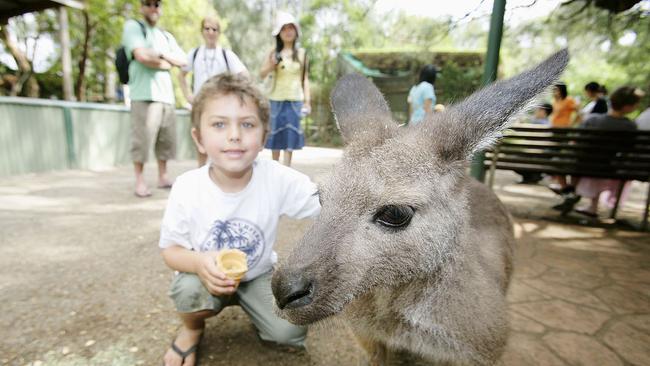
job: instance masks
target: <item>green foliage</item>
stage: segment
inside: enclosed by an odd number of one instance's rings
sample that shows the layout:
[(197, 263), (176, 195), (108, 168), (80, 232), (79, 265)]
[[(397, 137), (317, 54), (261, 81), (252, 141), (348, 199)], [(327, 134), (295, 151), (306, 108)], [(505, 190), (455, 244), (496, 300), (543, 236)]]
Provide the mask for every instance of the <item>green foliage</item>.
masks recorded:
[[(275, 44), (270, 33), (275, 13), (279, 10), (287, 10), (298, 17), (302, 32), (299, 42), (308, 50), (314, 114), (309, 119), (308, 136), (315, 136), (319, 143), (336, 143), (337, 132), (329, 111), (328, 95), (339, 73), (338, 56), (342, 50), (362, 50), (368, 54), (367, 50), (391, 51), (419, 55), (429, 52), (469, 50), (484, 52), (487, 41), (487, 18), (457, 24), (449, 19), (408, 15), (403, 12), (378, 15), (374, 8), (376, 0), (205, 0), (164, 0), (161, 27), (174, 34), (182, 48), (188, 50), (202, 43), (199, 26), (201, 18), (216, 11), (221, 21), (222, 31), (220, 43), (236, 52), (255, 77), (266, 54)], [(567, 44), (573, 57), (564, 76), (572, 95), (581, 95), (584, 84), (593, 80), (604, 83), (611, 91), (625, 83), (642, 87), (650, 97), (650, 63), (646, 61), (650, 51), (650, 15), (639, 6), (617, 14), (607, 12), (592, 5), (581, 10), (586, 1), (575, 1), (533, 21), (504, 29), (499, 77), (508, 77), (520, 72)], [(124, 21), (129, 18), (140, 18), (138, 0), (87, 0), (85, 11), (68, 9), (74, 78), (78, 80), (81, 63), (87, 45), (84, 93), (90, 100), (102, 99), (110, 85), (107, 81), (112, 69), (113, 50), (119, 46)], [(446, 103), (460, 99), (476, 88), (481, 79), (482, 67), (476, 65), (469, 67), (457, 59), (451, 62), (438, 62), (443, 70), (436, 84), (440, 103)], [(58, 23), (56, 11), (39, 12), (34, 23), (24, 22), (21, 17), (14, 18), (12, 31), (22, 43), (28, 38), (49, 36), (58, 45)], [(53, 66), (45, 73), (37, 75), (43, 97), (60, 96), (61, 69), (59, 52), (52, 54)], [(398, 70), (412, 70), (414, 79), (420, 66), (425, 60), (409, 59), (381, 60), (376, 66), (389, 74)], [(620, 38), (637, 35), (632, 45), (619, 44)], [(4, 69), (1, 74), (10, 77), (11, 71)], [(182, 100), (177, 90), (177, 100)]]
[(261, 0), (249, 0), (245, 1), (237, 0), (227, 0), (223, 1), (213, 1), (214, 5), (218, 11), (222, 18), (222, 33), (226, 35), (229, 41), (228, 45), (239, 57), (253, 75), (257, 75), (263, 59), (274, 46), (274, 39), (271, 35), (271, 10), (267, 1)]
[[(645, 14), (637, 8), (618, 14), (613, 14), (595, 7), (588, 7), (580, 12), (583, 3), (575, 3), (557, 9), (544, 20), (535, 20), (510, 29), (506, 29), (502, 45), (502, 70), (505, 76), (511, 76), (534, 64), (566, 44), (570, 48), (571, 60), (562, 80), (567, 83), (570, 94), (581, 96), (585, 84), (591, 81), (596, 81), (607, 86), (610, 92), (622, 85), (632, 85), (643, 88), (646, 93), (650, 92), (650, 64), (646, 61), (650, 53), (650, 14)], [(618, 43), (626, 35), (636, 35), (634, 42), (628, 45)]]
[(438, 103), (447, 105), (463, 99), (478, 89), (481, 85), (481, 80), (483, 73), (483, 64), (477, 64), (466, 66), (462, 66), (452, 59), (447, 62), (443, 65), (441, 74), (436, 83)]

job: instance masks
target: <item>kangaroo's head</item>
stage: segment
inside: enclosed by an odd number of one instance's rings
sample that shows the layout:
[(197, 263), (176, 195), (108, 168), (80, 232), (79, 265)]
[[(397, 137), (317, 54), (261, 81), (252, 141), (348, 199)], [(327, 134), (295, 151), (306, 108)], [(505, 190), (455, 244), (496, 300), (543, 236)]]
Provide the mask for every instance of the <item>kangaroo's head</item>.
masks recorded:
[(564, 49), (532, 69), (509, 80), (494, 83), (441, 113), (430, 116), (421, 124), (410, 127), (400, 127), (391, 119), (389, 107), (378, 89), (363, 76), (350, 74), (342, 78), (332, 92), (331, 101), (338, 125), (347, 146), (344, 156), (328, 180), (320, 186), (321, 215), (273, 276), (272, 288), (281, 315), (294, 323), (307, 324), (338, 313), (351, 301), (376, 287), (391, 287), (434, 275), (447, 261), (451, 260), (462, 229), (466, 226), (471, 208), (467, 206), (466, 163), (473, 154), (491, 145), (515, 114), (524, 109), (542, 92), (558, 78), (568, 61), (568, 52)]

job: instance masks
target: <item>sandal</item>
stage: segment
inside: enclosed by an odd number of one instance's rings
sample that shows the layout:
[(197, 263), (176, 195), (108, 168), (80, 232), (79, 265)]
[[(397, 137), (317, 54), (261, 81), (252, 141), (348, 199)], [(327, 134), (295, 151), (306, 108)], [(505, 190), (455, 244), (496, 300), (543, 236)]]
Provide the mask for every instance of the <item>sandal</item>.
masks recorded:
[(576, 211), (574, 212), (593, 218), (597, 218), (598, 216), (598, 214), (593, 212), (586, 209), (583, 209), (579, 208), (574, 210)]
[(183, 364), (184, 363), (186, 358), (193, 353), (195, 353), (196, 360), (195, 362), (195, 366), (199, 366), (198, 350), (199, 344), (201, 340), (200, 338), (199, 341), (188, 349), (184, 351), (183, 351), (176, 345), (174, 341), (172, 341), (171, 345), (171, 349), (177, 354), (181, 357), (181, 364)]

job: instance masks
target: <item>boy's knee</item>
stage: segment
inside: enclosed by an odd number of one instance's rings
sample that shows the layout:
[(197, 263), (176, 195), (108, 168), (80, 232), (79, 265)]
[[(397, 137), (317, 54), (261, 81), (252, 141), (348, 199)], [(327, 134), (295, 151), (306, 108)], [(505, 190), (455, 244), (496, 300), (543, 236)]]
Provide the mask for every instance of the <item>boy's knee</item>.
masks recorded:
[(212, 307), (209, 303), (210, 298), (209, 294), (196, 274), (180, 273), (173, 280), (170, 290), (170, 296), (173, 300), (176, 306), (177, 311), (182, 312), (193, 312), (206, 309)]
[(291, 324), (287, 324), (282, 326), (276, 326), (268, 330), (268, 334), (260, 334), (261, 338), (266, 341), (270, 341), (279, 345), (297, 347), (304, 347), (307, 331), (307, 327), (293, 325)]

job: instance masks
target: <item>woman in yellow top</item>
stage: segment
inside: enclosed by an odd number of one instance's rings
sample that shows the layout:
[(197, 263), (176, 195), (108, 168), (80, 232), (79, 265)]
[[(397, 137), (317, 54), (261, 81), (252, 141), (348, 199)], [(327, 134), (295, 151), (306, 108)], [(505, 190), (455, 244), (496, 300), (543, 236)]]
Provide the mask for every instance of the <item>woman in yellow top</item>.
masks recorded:
[(578, 105), (574, 99), (568, 96), (566, 84), (562, 83), (558, 83), (554, 85), (553, 98), (553, 112), (550, 118), (552, 128), (553, 127), (570, 127), (574, 122), (578, 109)]
[(269, 73), (273, 73), (273, 87), (269, 95), (271, 110), (271, 129), (265, 147), (272, 150), (272, 156), (274, 160), (279, 160), (280, 150), (284, 150), (283, 163), (290, 167), (293, 150), (300, 150), (304, 145), (304, 136), (300, 122), (302, 116), (309, 114), (311, 110), (310, 103), (309, 83), (307, 70), (308, 66), (304, 49), (298, 47), (297, 43), (300, 33), (299, 26), (292, 15), (279, 11), (276, 26), (272, 33), (276, 40), (276, 47), (271, 51), (261, 67), (260, 76), (264, 79)]

